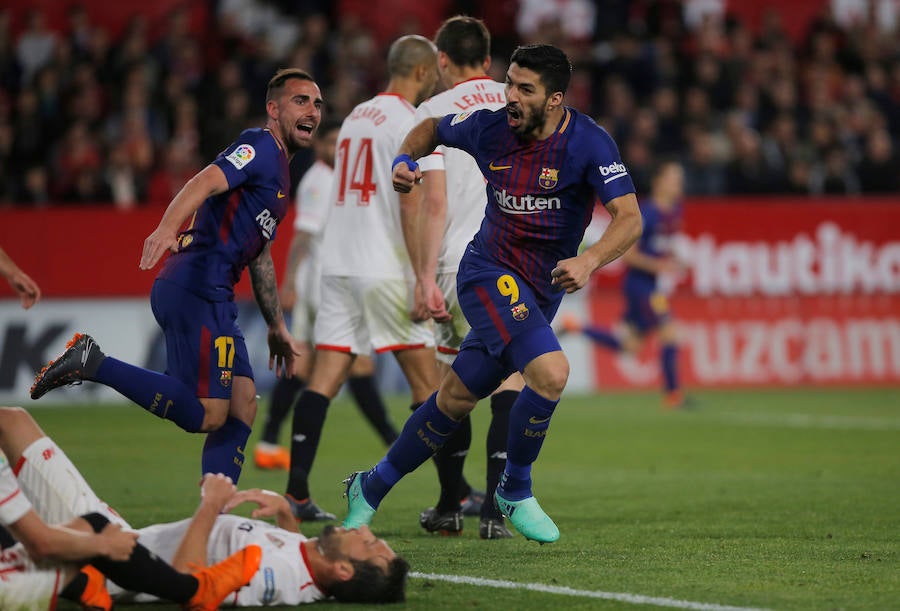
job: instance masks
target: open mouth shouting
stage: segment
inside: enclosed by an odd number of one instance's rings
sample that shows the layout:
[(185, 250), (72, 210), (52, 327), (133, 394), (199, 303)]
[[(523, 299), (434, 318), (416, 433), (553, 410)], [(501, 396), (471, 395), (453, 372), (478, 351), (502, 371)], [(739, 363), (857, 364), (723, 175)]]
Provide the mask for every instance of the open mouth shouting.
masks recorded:
[(508, 125), (513, 128), (517, 128), (522, 124), (523, 116), (521, 108), (516, 105), (508, 104), (506, 107)]

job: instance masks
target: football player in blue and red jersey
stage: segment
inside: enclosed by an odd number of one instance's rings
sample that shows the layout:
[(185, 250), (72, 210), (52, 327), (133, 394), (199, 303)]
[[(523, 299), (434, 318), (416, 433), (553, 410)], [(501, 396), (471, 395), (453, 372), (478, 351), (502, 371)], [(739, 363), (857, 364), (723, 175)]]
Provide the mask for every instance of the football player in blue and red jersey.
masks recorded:
[(174, 253), (165, 261), (151, 292), (151, 306), (166, 338), (167, 366), (165, 375), (149, 371), (104, 355), (91, 336), (77, 333), (63, 354), (38, 374), (30, 395), (36, 399), (55, 387), (90, 380), (110, 386), (158, 417), (169, 419), (188, 432), (208, 432), (202, 455), (202, 473), (225, 473), (236, 483), (242, 470), (245, 447), (257, 409), (255, 386), (244, 338), (237, 324), (233, 290), (244, 268), (248, 266), (255, 296), (269, 329), (270, 367), (289, 375), (298, 349), (285, 324), (279, 302), (270, 245), (290, 203), (289, 161), (299, 148), (309, 146), (321, 118), (322, 94), (310, 75), (299, 69), (279, 70), (267, 85), (267, 127), (245, 130), (234, 143), (187, 183), (169, 205), (156, 230), (145, 241), (139, 268), (151, 270), (167, 250)]
[[(487, 206), (482, 226), (469, 245), (458, 268), (457, 287), (460, 305), (472, 329), (439, 389), (409, 419), (387, 455), (370, 471), (353, 473), (346, 481), (349, 513), (343, 524), (349, 528), (370, 522), (383, 497), (399, 479), (429, 459), (481, 398), (488, 396), (512, 371), (521, 371), (527, 384), (511, 408), (506, 467), (493, 497), (501, 510), (524, 537), (544, 543), (558, 540), (559, 530), (532, 494), (531, 467), (537, 457), (568, 377), (569, 364), (550, 325), (564, 294), (584, 287), (592, 272), (623, 254), (641, 234), (641, 219), (632, 181), (611, 137), (590, 118), (562, 104), (572, 70), (568, 57), (559, 49), (548, 44), (519, 47), (512, 55), (506, 77), (507, 107), (496, 111), (481, 110), (422, 121), (406, 136), (393, 165), (393, 183), (397, 191), (408, 192), (422, 174), (414, 160), (431, 152), (439, 144), (463, 149), (474, 157), (486, 179)], [(598, 196), (613, 218), (599, 242), (576, 254)], [(429, 309), (439, 309), (441, 304), (429, 304)]]
[(664, 408), (675, 409), (691, 405), (681, 392), (677, 369), (678, 344), (675, 324), (671, 315), (668, 296), (676, 278), (686, 267), (678, 258), (673, 245), (682, 225), (682, 211), (681, 202), (684, 191), (684, 171), (680, 163), (674, 160), (664, 160), (657, 164), (652, 176), (650, 197), (642, 200), (640, 204), (643, 220), (643, 232), (641, 238), (623, 257), (626, 269), (622, 287), (625, 304), (621, 334), (604, 327), (582, 324), (574, 315), (562, 316), (561, 331), (567, 333), (581, 333), (596, 343), (611, 350), (633, 354), (639, 351), (647, 335), (656, 331), (660, 344), (660, 361), (664, 391)]

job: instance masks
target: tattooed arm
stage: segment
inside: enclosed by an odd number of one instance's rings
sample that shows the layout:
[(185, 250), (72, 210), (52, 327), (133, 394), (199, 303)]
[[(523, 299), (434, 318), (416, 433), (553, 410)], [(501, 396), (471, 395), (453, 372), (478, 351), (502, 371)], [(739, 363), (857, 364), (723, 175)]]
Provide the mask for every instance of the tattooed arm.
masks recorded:
[(271, 255), (271, 243), (269, 243), (255, 260), (250, 262), (249, 269), (254, 295), (260, 310), (268, 326), (268, 342), (270, 350), (269, 369), (275, 368), (276, 374), (292, 375), (294, 356), (300, 354), (299, 345), (291, 336), (286, 326), (279, 301), (274, 265)]

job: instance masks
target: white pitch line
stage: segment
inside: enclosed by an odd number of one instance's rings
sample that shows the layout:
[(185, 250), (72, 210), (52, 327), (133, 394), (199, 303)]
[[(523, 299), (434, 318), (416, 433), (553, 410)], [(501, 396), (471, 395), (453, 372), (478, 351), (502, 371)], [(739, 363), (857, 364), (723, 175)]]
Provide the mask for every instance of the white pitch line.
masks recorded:
[(496, 580), (465, 576), (435, 574), (429, 573), (410, 572), (409, 576), (413, 578), (427, 579), (469, 585), (507, 589), (516, 589), (579, 597), (601, 599), (627, 603), (706, 611), (766, 611), (759, 608), (743, 607), (688, 601), (663, 597), (655, 597), (637, 594), (584, 590), (580, 590), (567, 587), (546, 585), (537, 583), (522, 583), (504, 580)]

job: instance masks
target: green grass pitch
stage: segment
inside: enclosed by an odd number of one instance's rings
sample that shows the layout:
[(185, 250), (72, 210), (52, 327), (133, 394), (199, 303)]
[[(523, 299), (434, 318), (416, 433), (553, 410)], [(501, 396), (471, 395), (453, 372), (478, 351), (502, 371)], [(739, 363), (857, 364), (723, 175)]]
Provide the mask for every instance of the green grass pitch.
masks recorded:
[[(371, 526), (420, 572), (475, 577), (741, 607), (784, 609), (900, 609), (900, 389), (840, 390), (699, 391), (697, 410), (673, 413), (660, 410), (658, 394), (624, 393), (566, 397), (559, 407), (534, 474), (536, 495), (563, 532), (559, 543), (542, 546), (524, 540), (482, 541), (477, 536), (477, 519), (470, 517), (460, 538), (429, 537), (418, 525), (418, 512), (437, 501), (435, 469), (428, 464), (402, 481), (386, 499)], [(131, 405), (58, 408), (42, 403), (28, 406), (45, 430), (60, 443), (99, 494), (136, 526), (187, 517), (197, 504), (201, 436), (191, 436)], [(340, 398), (331, 407), (311, 482), (315, 499), (341, 517), (345, 512), (339, 483), (351, 470), (370, 467), (385, 451), (350, 402)], [(410, 581), (405, 609), (635, 609), (659, 607), (578, 596), (458, 584), (415, 578)], [(471, 482), (483, 482), (484, 440), (490, 410), (484, 405), (473, 413), (474, 442), (466, 470)], [(249, 458), (240, 484), (283, 491), (286, 474), (256, 470)], [(392, 415), (398, 424), (406, 417), (406, 396), (391, 400)], [(175, 609), (172, 605), (144, 606), (142, 610)], [(304, 529), (310, 536), (321, 528), (312, 524)]]

